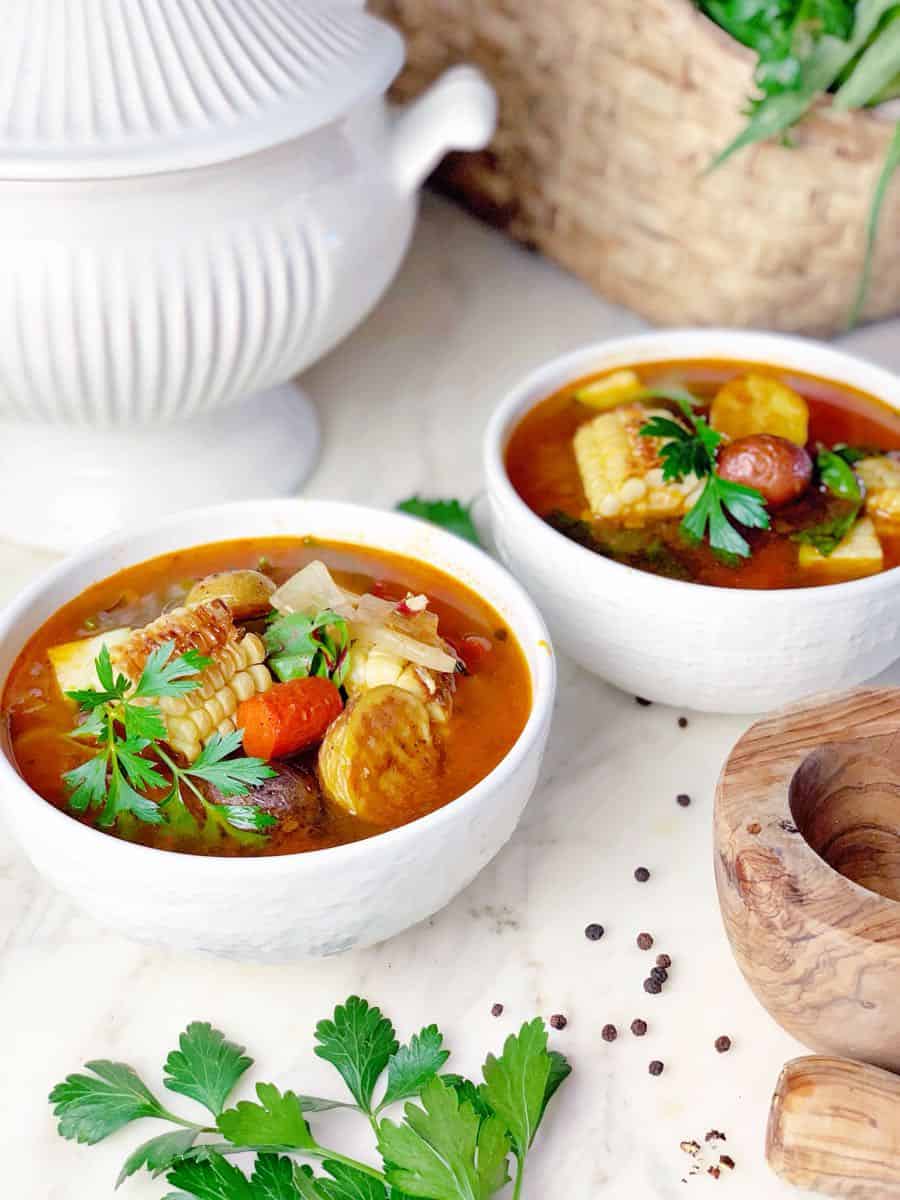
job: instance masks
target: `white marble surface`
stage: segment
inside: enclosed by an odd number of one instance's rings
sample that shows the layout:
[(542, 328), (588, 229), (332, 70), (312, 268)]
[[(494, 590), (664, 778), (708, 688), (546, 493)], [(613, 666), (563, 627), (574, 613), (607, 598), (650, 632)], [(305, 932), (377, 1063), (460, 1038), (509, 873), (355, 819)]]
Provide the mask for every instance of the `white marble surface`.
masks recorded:
[[(710, 857), (712, 791), (721, 761), (747, 721), (694, 715), (683, 731), (671, 709), (644, 708), (562, 661), (560, 699), (543, 780), (512, 843), (466, 893), (435, 919), (380, 948), (318, 963), (263, 969), (179, 956), (128, 943), (86, 920), (45, 887), (0, 829), (0, 1151), (5, 1179), (0, 1194), (22, 1200), (99, 1200), (109, 1195), (123, 1156), (138, 1139), (126, 1132), (91, 1150), (58, 1139), (44, 1098), (52, 1083), (94, 1056), (129, 1060), (156, 1083), (164, 1056), (187, 1021), (207, 1018), (250, 1047), (261, 1077), (310, 1092), (330, 1086), (329, 1071), (310, 1051), (313, 1025), (353, 990), (381, 1003), (405, 1033), (432, 1019), (444, 1027), (460, 1069), (473, 1069), (524, 1017), (563, 1011), (570, 1025), (553, 1039), (574, 1061), (575, 1073), (539, 1140), (525, 1190), (528, 1200), (604, 1200), (720, 1193), (745, 1200), (796, 1195), (768, 1174), (762, 1150), (769, 1095), (782, 1062), (802, 1049), (776, 1028), (752, 998), (731, 959), (718, 917)], [(601, 303), (576, 282), (434, 199), (428, 199), (412, 254), (397, 283), (370, 321), (306, 379), (323, 418), (324, 454), (309, 493), (386, 505), (414, 491), (470, 496), (479, 489), (479, 438), (492, 402), (510, 381), (541, 358), (595, 338), (640, 328), (638, 319)], [(717, 1182), (702, 1175), (681, 1183), (689, 1164), (678, 1143), (712, 1127), (724, 1130), (738, 1169)], [(53, 560), (47, 554), (0, 545), (0, 600)], [(653, 960), (634, 945), (640, 930), (649, 930), (675, 963), (665, 993), (652, 998), (640, 986)], [(900, 367), (900, 322), (860, 332), (851, 341), (879, 360)], [(135, 1200), (161, 1196), (166, 1186), (141, 1178), (124, 1186)], [(590, 920), (606, 925), (604, 940), (590, 944), (581, 931)], [(352, 1116), (320, 1120), (342, 1142)], [(627, 1032), (635, 1016), (647, 1018), (651, 1032), (641, 1041)], [(722, 1032), (735, 1039), (731, 1054), (717, 1055), (712, 1042)], [(622, 1031), (616, 1044), (603, 1043), (599, 1029), (610, 1020)], [(657, 1056), (667, 1063), (662, 1078), (650, 1078), (646, 1063)], [(651, 882), (639, 886), (631, 875), (639, 863), (652, 869)], [(680, 790), (694, 797), (688, 810), (674, 803)], [(489, 1015), (495, 1000), (506, 1005), (500, 1020)]]

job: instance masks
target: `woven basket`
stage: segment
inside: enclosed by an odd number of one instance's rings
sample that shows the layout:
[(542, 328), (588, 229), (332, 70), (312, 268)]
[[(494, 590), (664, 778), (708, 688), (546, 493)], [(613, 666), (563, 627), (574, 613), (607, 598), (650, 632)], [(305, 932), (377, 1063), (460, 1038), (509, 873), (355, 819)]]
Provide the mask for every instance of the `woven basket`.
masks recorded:
[[(824, 98), (792, 136), (792, 148), (769, 143), (748, 148), (708, 176), (701, 171), (741, 128), (746, 98), (752, 92), (753, 55), (700, 14), (689, 0), (576, 0), (552, 5), (531, 0), (375, 0), (370, 6), (402, 29), (409, 40), (409, 65), (396, 86), (399, 99), (414, 96), (451, 62), (473, 60), (490, 76), (501, 98), (501, 125), (489, 152), (451, 157), (440, 167), (438, 183), (480, 215), (569, 268), (601, 293), (659, 323), (740, 325), (819, 334), (835, 332), (846, 322), (862, 266), (868, 205), (891, 138), (892, 124), (870, 113), (837, 113)], [(867, 319), (900, 311), (900, 187), (894, 187), (884, 206), (874, 272), (865, 313)]]

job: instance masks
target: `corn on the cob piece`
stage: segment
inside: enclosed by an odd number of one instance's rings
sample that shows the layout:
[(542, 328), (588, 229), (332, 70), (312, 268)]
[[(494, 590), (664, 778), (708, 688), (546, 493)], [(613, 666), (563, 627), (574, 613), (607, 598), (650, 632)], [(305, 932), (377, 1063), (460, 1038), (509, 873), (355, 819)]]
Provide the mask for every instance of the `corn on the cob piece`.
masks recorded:
[(211, 652), (213, 662), (198, 678), (199, 687), (181, 696), (160, 698), (156, 701), (161, 709), (170, 745), (191, 763), (196, 759), (205, 743), (216, 733), (224, 735), (236, 729), (235, 714), (238, 704), (254, 695), (268, 691), (273, 679), (264, 663), (266, 652), (263, 642), (256, 634), (248, 633), (239, 641), (231, 642)]
[(664, 482), (659, 451), (665, 440), (640, 436), (640, 430), (652, 416), (658, 415), (673, 419), (670, 412), (632, 404), (604, 413), (579, 427), (574, 438), (574, 451), (584, 490), (593, 516), (635, 527), (657, 519), (680, 517), (691, 507), (702, 485), (692, 473), (680, 482)]
[(866, 511), (879, 523), (900, 524), (900, 462), (886, 455), (864, 458), (855, 464), (854, 469), (866, 486)]
[(179, 655), (194, 649), (209, 657), (214, 651), (237, 639), (238, 633), (227, 605), (220, 598), (190, 608), (184, 607), (173, 610), (134, 632), (130, 638), (112, 651), (113, 666), (134, 681), (138, 679), (149, 655), (157, 648), (167, 643), (174, 643), (174, 654)]
[(439, 672), (417, 665), (358, 639), (352, 644), (349, 654), (349, 670), (344, 684), (350, 697), (386, 685), (395, 686), (416, 696), (425, 703), (430, 717), (441, 724), (448, 721), (452, 713), (455, 676), (451, 673)]

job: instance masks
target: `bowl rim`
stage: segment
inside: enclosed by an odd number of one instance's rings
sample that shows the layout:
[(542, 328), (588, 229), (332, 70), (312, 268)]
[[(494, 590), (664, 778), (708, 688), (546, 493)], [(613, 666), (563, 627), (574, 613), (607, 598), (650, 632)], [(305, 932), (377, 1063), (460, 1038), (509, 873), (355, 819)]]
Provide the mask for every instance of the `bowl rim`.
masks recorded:
[[(419, 518), (402, 513), (354, 503), (300, 497), (219, 503), (190, 509), (136, 526), (126, 526), (67, 556), (39, 576), (0, 611), (0, 646), (14, 635), (18, 618), (37, 599), (59, 588), (73, 569), (101, 558), (110, 551), (126, 548), (129, 542), (166, 533), (188, 523), (219, 520), (226, 529), (228, 515), (297, 512), (299, 518), (311, 509), (313, 525), (317, 514), (331, 512), (349, 518), (376, 518), (403, 530), (428, 530), (429, 539), (450, 549), (449, 559), (457, 557), (476, 579), (487, 576), (487, 587), (504, 599), (508, 597), (519, 616), (507, 621), (528, 666), (532, 688), (531, 711), (519, 736), (498, 764), (473, 786), (435, 811), (398, 827), (352, 843), (283, 855), (228, 856), (189, 854), (131, 842), (82, 823), (49, 802), (27, 783), (14, 764), (5, 736), (0, 741), (0, 791), (17, 793), (8, 803), (29, 803), (40, 820), (55, 827), (63, 837), (112, 857), (159, 864), (161, 870), (205, 874), (253, 872), (260, 876), (289, 873), (305, 862), (339, 867), (416, 839), (424, 833), (461, 818), (504, 787), (543, 736), (552, 716), (557, 680), (556, 655), (546, 624), (533, 600), (508, 570), (481, 548)], [(199, 546), (255, 536), (237, 534), (192, 543)], [(497, 603), (475, 584), (463, 583), (494, 609)], [(80, 593), (67, 591), (55, 604), (54, 612)], [(163, 549), (136, 559), (120, 570), (168, 552)], [(348, 540), (345, 544), (378, 550), (378, 544)], [(10, 669), (26, 643), (27, 639), (15, 644)], [(9, 677), (9, 669), (0, 678), (0, 699)], [(414, 551), (395, 550), (398, 556), (416, 559)], [(438, 570), (451, 576), (451, 566), (437, 565)], [(531, 653), (531, 645), (547, 653)], [(27, 838), (19, 838), (27, 850)], [(171, 549), (191, 549), (183, 545)]]
[[(565, 537), (537, 515), (514, 489), (505, 467), (505, 452), (510, 434), (523, 416), (565, 382), (579, 378), (578, 364), (605, 357), (624, 358), (609, 364), (609, 369), (628, 366), (627, 354), (659, 346), (659, 353), (635, 358), (637, 364), (657, 358), (674, 362), (710, 357), (809, 373), (874, 394), (900, 415), (900, 375), (850, 352), (802, 336), (753, 330), (683, 328), (640, 332), (587, 343), (538, 364), (509, 388), (493, 411), (484, 434), (482, 460), (489, 496), (496, 496), (526, 524), (537, 545), (550, 539), (561, 553), (572, 552), (573, 568), (609, 571), (636, 586), (664, 588), (683, 596), (692, 593), (707, 604), (714, 595), (719, 603), (740, 607), (812, 603), (812, 597), (872, 593), (900, 585), (900, 565), (865, 577), (802, 588), (731, 588), (655, 575), (598, 554)], [(785, 361), (791, 354), (814, 355), (821, 359), (822, 370)], [(866, 384), (852, 383), (841, 374), (841, 368), (866, 376)]]

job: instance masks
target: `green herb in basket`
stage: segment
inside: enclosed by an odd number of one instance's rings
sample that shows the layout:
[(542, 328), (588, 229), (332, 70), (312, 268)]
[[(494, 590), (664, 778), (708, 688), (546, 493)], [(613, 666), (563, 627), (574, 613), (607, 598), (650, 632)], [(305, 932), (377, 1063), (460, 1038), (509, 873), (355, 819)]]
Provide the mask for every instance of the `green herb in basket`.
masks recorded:
[[(745, 146), (774, 137), (788, 139), (790, 129), (803, 119), (818, 97), (831, 92), (835, 109), (848, 110), (874, 106), (900, 95), (900, 3), (896, 0), (697, 0), (700, 8), (732, 36), (755, 51), (758, 56), (755, 78), (760, 94), (750, 102), (748, 122), (739, 135), (714, 159), (714, 168)], [(900, 162), (900, 125), (897, 126), (873, 197), (868, 224), (865, 263), (848, 323), (857, 322), (867, 295), (880, 214), (888, 186)]]

